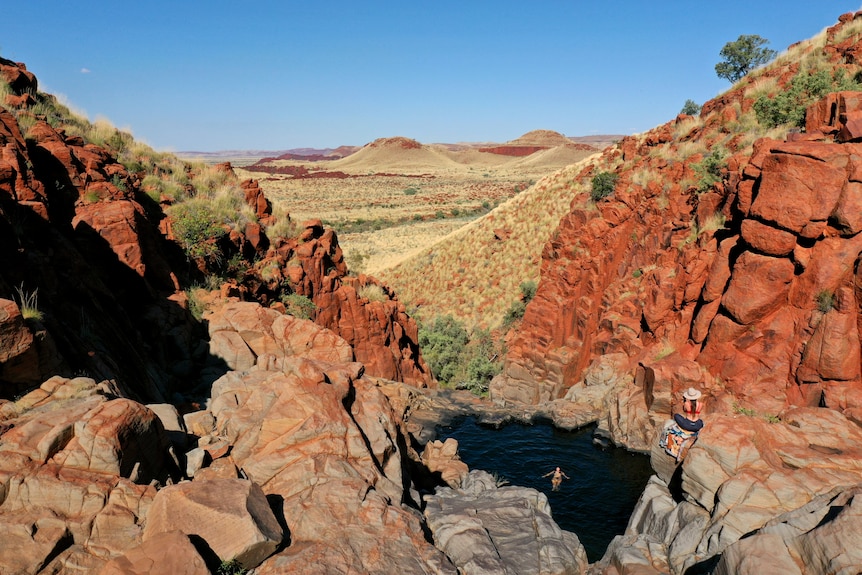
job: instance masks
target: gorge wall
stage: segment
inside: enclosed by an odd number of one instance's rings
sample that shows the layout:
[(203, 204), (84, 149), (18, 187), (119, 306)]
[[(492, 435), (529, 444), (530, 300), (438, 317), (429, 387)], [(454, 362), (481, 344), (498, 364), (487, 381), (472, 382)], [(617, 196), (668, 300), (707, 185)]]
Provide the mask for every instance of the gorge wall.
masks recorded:
[[(757, 129), (751, 83), (773, 81), (779, 87), (790, 81), (800, 66), (790, 60), (777, 64), (704, 105), (699, 118), (683, 117), (641, 135), (625, 138), (576, 179), (585, 180), (604, 170), (618, 176), (613, 196), (594, 202), (579, 194), (543, 252), (541, 282), (518, 330), (510, 335), (506, 371), (491, 386), (496, 399), (536, 404), (562, 399), (604, 355), (626, 358), (622, 370), (643, 384), (643, 408), (662, 420), (672, 412), (669, 399), (693, 384), (706, 391), (712, 411), (729, 412), (734, 405), (776, 415), (789, 406), (827, 406), (855, 417), (861, 403), (858, 260), (862, 238), (856, 221), (859, 201), (858, 94), (834, 94), (808, 111), (808, 130), (778, 140), (774, 132), (753, 142)], [(839, 42), (843, 27), (853, 25), (853, 14), (827, 32), (825, 45), (802, 48), (830, 58), (830, 66), (856, 74), (858, 36)], [(719, 182), (703, 187), (704, 161), (717, 149), (725, 150), (725, 169)]]

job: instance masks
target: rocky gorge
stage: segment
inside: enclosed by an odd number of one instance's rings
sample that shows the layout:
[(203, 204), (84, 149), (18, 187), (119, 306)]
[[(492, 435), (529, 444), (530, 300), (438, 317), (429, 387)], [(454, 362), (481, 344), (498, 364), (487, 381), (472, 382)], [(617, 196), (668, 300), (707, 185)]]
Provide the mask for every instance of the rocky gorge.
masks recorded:
[[(278, 217), (254, 180), (236, 183), (255, 218), (220, 230), (204, 251), (191, 258), (179, 248), (181, 222), (168, 195), (147, 196), (143, 161), (119, 161), (126, 144), (96, 145), (69, 131), (43, 107), (35, 76), (21, 64), (0, 59), (0, 72), (11, 90), (0, 113), (0, 538), (0, 572), (19, 574), (217, 573), (227, 563), (257, 573), (720, 573), (856, 573), (861, 569), (859, 504), (853, 504), (862, 483), (862, 365), (858, 268), (862, 96), (850, 91), (831, 93), (808, 109), (805, 129), (744, 142), (755, 99), (748, 79), (704, 106), (699, 118), (683, 117), (607, 149), (581, 180), (607, 169), (618, 175), (614, 195), (589, 204), (580, 192), (543, 253), (542, 280), (519, 328), (510, 334), (505, 371), (491, 385), (491, 401), (451, 405), (421, 358), (416, 324), (393, 293), (370, 276), (349, 276), (335, 233), (312, 219), (287, 237), (269, 233)], [(483, 412), (494, 421), (548, 417), (564, 428), (598, 422), (601, 435), (632, 450), (651, 452), (655, 472), (627, 526), (600, 561), (590, 565), (576, 535), (559, 529), (541, 492), (507, 485), (460, 462), (454, 442), (435, 442), (429, 430), (445, 409)], [(707, 425), (680, 466), (655, 449), (658, 432), (690, 385), (707, 395)], [(819, 39), (798, 49), (857, 74), (862, 13), (845, 15)], [(719, 181), (699, 189), (697, 180), (704, 156), (720, 145), (729, 152)], [(787, 60), (761, 71), (779, 91), (800, 71), (799, 60)], [(190, 286), (213, 275), (220, 281), (202, 296), (207, 310), (197, 318)], [(304, 296), (316, 306), (309, 320), (287, 312), (286, 295)], [(219, 177), (235, 180), (228, 165)]]

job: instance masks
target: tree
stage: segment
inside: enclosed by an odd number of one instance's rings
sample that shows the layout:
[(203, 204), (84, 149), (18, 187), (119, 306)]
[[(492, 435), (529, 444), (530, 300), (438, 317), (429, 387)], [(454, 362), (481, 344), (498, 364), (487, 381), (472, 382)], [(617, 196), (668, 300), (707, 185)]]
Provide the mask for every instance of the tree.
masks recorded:
[(699, 114), (701, 110), (701, 106), (691, 99), (687, 99), (680, 113), (688, 115), (694, 115)]
[(724, 60), (716, 65), (715, 70), (717, 75), (734, 83), (744, 76), (753, 69), (770, 61), (776, 56), (776, 52), (764, 46), (769, 41), (757, 35), (740, 35), (737, 40), (726, 44), (719, 53)]

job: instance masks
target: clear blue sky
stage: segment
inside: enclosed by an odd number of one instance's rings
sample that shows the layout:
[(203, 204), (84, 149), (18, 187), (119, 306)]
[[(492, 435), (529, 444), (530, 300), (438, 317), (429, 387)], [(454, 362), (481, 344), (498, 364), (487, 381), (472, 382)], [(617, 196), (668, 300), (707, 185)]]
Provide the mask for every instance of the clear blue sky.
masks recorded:
[(25, 63), (38, 76), (42, 90), (65, 96), (68, 103), (91, 118), (104, 117), (160, 150), (201, 151), (361, 145), (380, 137), (401, 135), (425, 142), (507, 141), (533, 129), (552, 129), (570, 136), (635, 133), (646, 130), (673, 118), (688, 97), (701, 103), (730, 87), (713, 72), (723, 45), (743, 34), (760, 34), (779, 52), (837, 22), (838, 15), (860, 9), (860, 0), (726, 0), (722, 2), (608, 0), (384, 1), (162, 1), (134, 2), (20, 0), (3, 5), (4, 32), (0, 39), (0, 56)]

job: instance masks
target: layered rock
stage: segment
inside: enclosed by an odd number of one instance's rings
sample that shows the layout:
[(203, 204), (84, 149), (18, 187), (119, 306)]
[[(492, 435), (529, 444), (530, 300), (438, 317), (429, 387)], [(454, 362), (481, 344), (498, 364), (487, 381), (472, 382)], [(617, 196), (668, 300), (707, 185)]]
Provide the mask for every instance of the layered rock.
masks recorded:
[(862, 248), (861, 228), (853, 224), (858, 192), (862, 192), (856, 167), (859, 145), (812, 142), (778, 142), (766, 140), (758, 142), (752, 161), (745, 169), (740, 188), (758, 190), (751, 203), (742, 210), (741, 240), (723, 265), (732, 270), (718, 309), (701, 308), (695, 321), (711, 324), (698, 361), (723, 381), (727, 390), (760, 410), (778, 412), (787, 404), (816, 406), (822, 404), (841, 410), (862, 406), (862, 388), (855, 267)]

